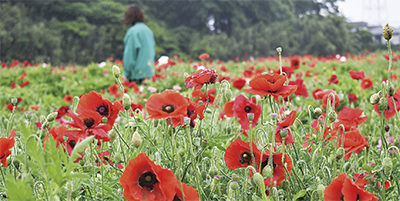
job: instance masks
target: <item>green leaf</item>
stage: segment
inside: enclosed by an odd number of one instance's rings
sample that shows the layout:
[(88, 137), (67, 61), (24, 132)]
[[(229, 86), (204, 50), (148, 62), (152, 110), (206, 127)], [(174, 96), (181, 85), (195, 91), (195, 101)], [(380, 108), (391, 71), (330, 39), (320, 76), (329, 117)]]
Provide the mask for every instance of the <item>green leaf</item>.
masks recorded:
[(84, 151), (84, 149), (88, 147), (89, 143), (93, 140), (95, 136), (93, 135), (94, 136), (90, 136), (85, 139), (75, 146), (71, 154), (69, 164), (73, 163), (76, 159), (80, 157), (79, 153)]
[(87, 174), (85, 173), (73, 173), (75, 174), (70, 174), (69, 177), (71, 179), (85, 179), (91, 177)]
[(15, 180), (12, 174), (8, 174), (5, 182), (6, 182), (7, 191), (6, 192), (7, 196), (9, 199), (10, 200), (35, 200), (35, 197), (34, 199), (32, 188), (29, 184), (25, 183), (19, 179)]
[(293, 199), (296, 200), (299, 198), (303, 197), (307, 192), (306, 190), (300, 190), (294, 197)]

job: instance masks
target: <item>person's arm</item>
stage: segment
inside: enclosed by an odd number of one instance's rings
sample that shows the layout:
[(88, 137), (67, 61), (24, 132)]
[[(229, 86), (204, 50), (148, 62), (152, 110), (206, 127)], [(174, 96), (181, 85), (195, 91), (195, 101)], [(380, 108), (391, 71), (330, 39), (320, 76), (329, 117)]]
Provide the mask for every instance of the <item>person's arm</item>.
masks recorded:
[(136, 65), (138, 52), (140, 48), (140, 43), (136, 36), (132, 34), (131, 34), (129, 35), (128, 35), (125, 41), (125, 44), (123, 58), (124, 72), (124, 76), (126, 76), (129, 80), (132, 76), (131, 75)]

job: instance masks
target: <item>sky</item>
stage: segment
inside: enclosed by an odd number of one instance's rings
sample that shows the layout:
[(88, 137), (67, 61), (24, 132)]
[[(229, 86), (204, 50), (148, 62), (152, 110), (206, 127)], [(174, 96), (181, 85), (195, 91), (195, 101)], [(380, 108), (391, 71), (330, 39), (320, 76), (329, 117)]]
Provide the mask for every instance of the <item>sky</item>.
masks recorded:
[(387, 23), (393, 27), (397, 27), (400, 28), (400, 0), (347, 0), (343, 1), (338, 1), (337, 4), (339, 6), (339, 10), (342, 14), (344, 16), (348, 19), (348, 22), (358, 22), (363, 21), (368, 23), (368, 26), (379, 25), (383, 26)]

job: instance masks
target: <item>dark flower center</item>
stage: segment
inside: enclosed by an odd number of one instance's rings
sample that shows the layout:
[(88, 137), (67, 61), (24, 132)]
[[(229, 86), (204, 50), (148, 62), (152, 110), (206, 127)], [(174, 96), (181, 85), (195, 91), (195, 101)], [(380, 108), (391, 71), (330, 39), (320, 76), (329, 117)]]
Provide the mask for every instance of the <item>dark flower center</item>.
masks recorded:
[(173, 105), (168, 105), (170, 104), (166, 105), (162, 107), (162, 111), (169, 113), (172, 113), (175, 109)]
[[(261, 165), (262, 167), (262, 169), (269, 164), (269, 157), (264, 161), (263, 161)], [(273, 169), (275, 169), (277, 165), (274, 163), (273, 164)]]
[(299, 64), (299, 62), (298, 61), (294, 61), (293, 64), (294, 66), (298, 66)]
[(95, 123), (94, 119), (90, 117), (91, 118), (86, 118), (83, 120), (83, 124), (88, 128), (91, 128), (94, 124)]
[(174, 199), (171, 201), (181, 201), (181, 199), (177, 197), (179, 196), (175, 195)]
[(152, 191), (154, 187), (154, 184), (158, 182), (157, 178), (156, 180), (156, 175), (153, 173), (148, 171), (148, 172), (143, 173), (139, 179), (139, 184), (142, 188), (146, 188), (147, 190)]
[(71, 140), (67, 143), (73, 148), (74, 148), (76, 144), (76, 141), (75, 140)]
[(246, 106), (244, 109), (245, 112), (248, 113), (250, 112), (252, 108), (250, 106)]
[(1, 157), (0, 155), (0, 159), (2, 159), (6, 156), (5, 155), (4, 153)]
[(104, 116), (108, 116), (109, 114), (109, 109), (108, 105), (107, 105), (103, 103), (102, 104), (96, 107), (96, 111), (101, 115)]
[(242, 164), (247, 163), (248, 165), (251, 164), (251, 157), (250, 153), (246, 152), (242, 153), (241, 156), (240, 163)]

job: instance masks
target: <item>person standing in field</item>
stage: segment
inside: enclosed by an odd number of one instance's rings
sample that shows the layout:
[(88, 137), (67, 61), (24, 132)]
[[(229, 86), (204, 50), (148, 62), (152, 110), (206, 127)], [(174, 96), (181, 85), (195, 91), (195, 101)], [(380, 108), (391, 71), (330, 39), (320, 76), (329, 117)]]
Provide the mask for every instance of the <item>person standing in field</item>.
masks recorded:
[(155, 57), (155, 42), (154, 35), (151, 29), (145, 24), (144, 25), (145, 20), (143, 12), (138, 5), (133, 4), (125, 11), (125, 16), (124, 25), (129, 26), (124, 38), (124, 47), (123, 60), (124, 72), (122, 77), (123, 81), (132, 81), (138, 84), (142, 84), (145, 78), (151, 78), (153, 75), (153, 65)]

